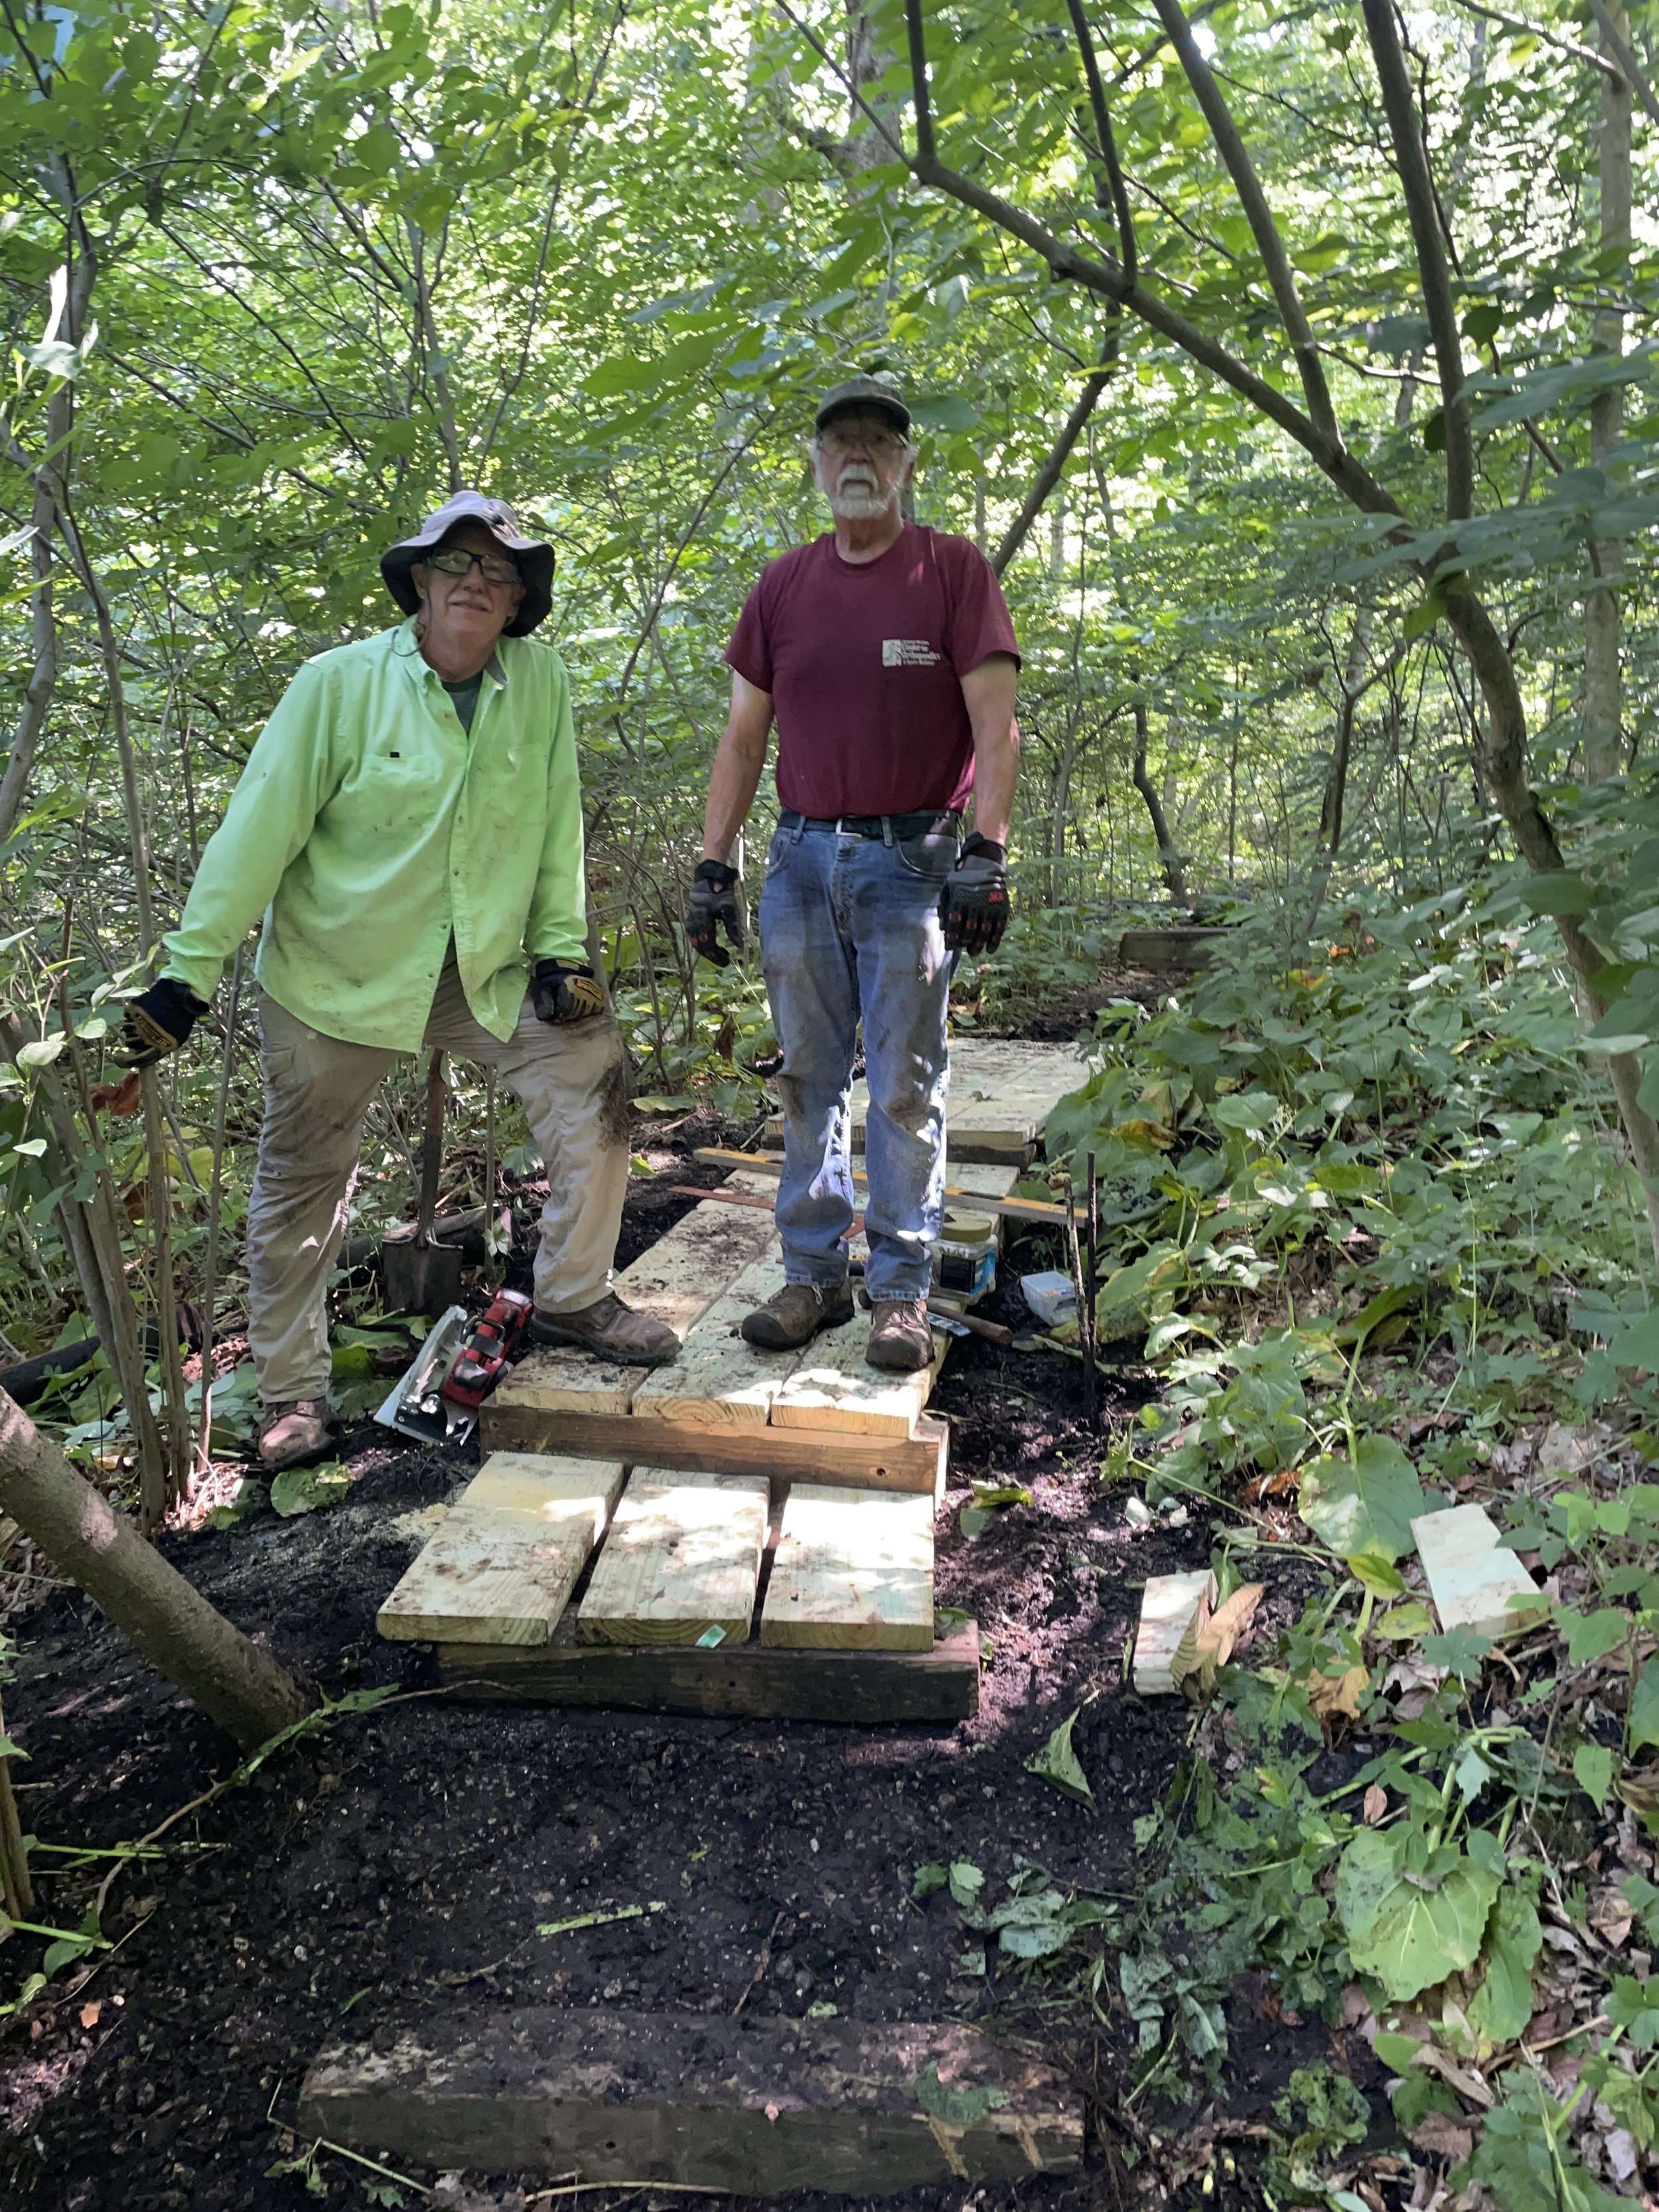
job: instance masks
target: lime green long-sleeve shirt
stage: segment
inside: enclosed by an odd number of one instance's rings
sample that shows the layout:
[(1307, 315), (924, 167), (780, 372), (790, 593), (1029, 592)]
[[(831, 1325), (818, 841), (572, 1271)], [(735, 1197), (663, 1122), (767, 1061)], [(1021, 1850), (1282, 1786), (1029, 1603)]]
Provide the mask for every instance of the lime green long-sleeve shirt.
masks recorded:
[(512, 1034), (535, 961), (586, 959), (583, 825), (568, 675), (556, 652), (531, 639), (501, 639), (483, 682), (470, 733), (416, 644), (411, 623), (319, 655), (300, 668), (258, 739), (218, 830), (204, 848), (179, 927), (165, 939), (165, 973), (210, 999), (230, 954), (264, 914), (256, 975), (270, 997), (315, 1029), (342, 1040), (401, 1051), (417, 1051), (452, 931), (467, 1001), (482, 1025), (504, 1041)]

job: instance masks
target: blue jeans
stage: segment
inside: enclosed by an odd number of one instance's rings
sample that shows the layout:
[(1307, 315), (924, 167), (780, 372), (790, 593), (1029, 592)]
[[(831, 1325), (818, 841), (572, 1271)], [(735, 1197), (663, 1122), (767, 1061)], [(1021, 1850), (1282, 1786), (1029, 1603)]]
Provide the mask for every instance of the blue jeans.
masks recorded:
[(867, 1288), (872, 1299), (914, 1300), (927, 1295), (943, 1212), (947, 1073), (946, 1009), (952, 963), (945, 950), (938, 911), (940, 889), (957, 858), (955, 830), (947, 824), (939, 833), (895, 842), (799, 826), (778, 830), (769, 848), (760, 911), (763, 965), (784, 1066), (775, 1079), (783, 1109), (785, 1157), (776, 1212), (788, 1280), (833, 1290), (848, 1278), (847, 1235), (855, 1210), (850, 1170), (850, 1091), (858, 1027), (862, 1017), (869, 1098), (866, 1134)]

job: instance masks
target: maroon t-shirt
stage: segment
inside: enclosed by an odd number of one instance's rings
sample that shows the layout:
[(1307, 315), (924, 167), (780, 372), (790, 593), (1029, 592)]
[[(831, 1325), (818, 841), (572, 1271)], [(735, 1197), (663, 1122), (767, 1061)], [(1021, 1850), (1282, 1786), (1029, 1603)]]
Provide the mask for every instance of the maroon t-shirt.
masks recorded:
[(995, 574), (983, 555), (967, 539), (907, 523), (899, 539), (875, 561), (860, 566), (842, 560), (830, 533), (769, 563), (747, 600), (725, 658), (736, 672), (774, 697), (778, 736), (777, 790), (782, 804), (811, 817), (963, 808), (973, 787), (972, 733), (959, 680), (994, 653), (1018, 657), (1012, 622)]

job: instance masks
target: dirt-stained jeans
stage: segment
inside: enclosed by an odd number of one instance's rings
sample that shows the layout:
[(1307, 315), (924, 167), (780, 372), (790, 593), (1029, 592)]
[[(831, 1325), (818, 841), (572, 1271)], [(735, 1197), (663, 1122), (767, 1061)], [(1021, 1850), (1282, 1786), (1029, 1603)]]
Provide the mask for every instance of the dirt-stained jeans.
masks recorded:
[(780, 828), (771, 842), (760, 908), (763, 963), (783, 1065), (775, 1083), (783, 1107), (785, 1157), (776, 1212), (788, 1280), (830, 1289), (847, 1279), (846, 1236), (854, 1212), (849, 1155), (851, 1079), (859, 1024), (862, 1018), (870, 1103), (866, 1129), (867, 1287), (872, 1298), (911, 1300), (927, 1294), (942, 1217), (945, 1149), (946, 1013), (951, 969), (937, 910), (941, 886), (957, 857), (954, 829), (894, 843), (823, 830)]
[[(376, 1088), (398, 1054), (325, 1036), (261, 992), (258, 1001), (265, 1107), (246, 1231), (250, 1288), (249, 1341), (265, 1403), (325, 1396), (331, 1369), (324, 1294), (346, 1226), (365, 1114)], [(549, 1187), (534, 1272), (535, 1303), (543, 1311), (577, 1311), (607, 1291), (629, 1170), (627, 1066), (618, 1032), (608, 1014), (567, 1026), (540, 1022), (526, 995), (513, 1038), (504, 1042), (480, 1026), (468, 1008), (451, 947), (435, 992), (424, 1044), (496, 1069), (521, 1103), (546, 1165)]]

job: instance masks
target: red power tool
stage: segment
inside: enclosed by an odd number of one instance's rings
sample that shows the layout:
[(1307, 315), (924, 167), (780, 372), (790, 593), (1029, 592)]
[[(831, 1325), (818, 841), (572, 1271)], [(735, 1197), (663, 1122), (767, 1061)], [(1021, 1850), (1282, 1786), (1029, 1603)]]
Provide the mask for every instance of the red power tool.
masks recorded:
[(474, 1324), (441, 1387), (443, 1398), (475, 1413), (507, 1371), (532, 1312), (532, 1300), (520, 1292), (498, 1290), (486, 1312)]

